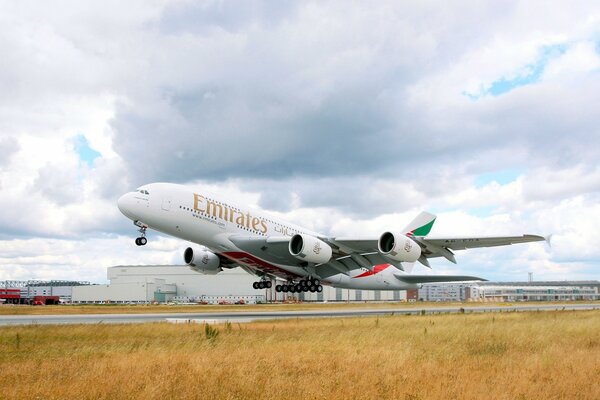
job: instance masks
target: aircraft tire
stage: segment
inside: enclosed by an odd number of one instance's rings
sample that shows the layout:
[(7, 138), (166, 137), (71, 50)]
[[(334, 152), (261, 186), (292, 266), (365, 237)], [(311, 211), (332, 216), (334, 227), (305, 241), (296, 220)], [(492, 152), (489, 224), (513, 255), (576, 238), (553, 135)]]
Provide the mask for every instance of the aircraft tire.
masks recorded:
[(313, 284), (313, 285), (310, 286), (309, 289), (311, 293), (312, 293), (316, 292), (317, 288), (317, 286)]
[(147, 238), (145, 237), (140, 237), (139, 240), (139, 242), (141, 246), (145, 246), (147, 243)]
[(317, 292), (320, 293), (323, 291), (323, 286), (321, 285), (317, 285)]
[(320, 285), (320, 280), (315, 278), (314, 280), (313, 278), (312, 284), (316, 286)]
[(301, 292), (303, 291), (303, 286), (299, 284), (297, 284), (295, 288), (296, 292), (300, 293)]
[(275, 287), (275, 291), (278, 293), (282, 291), (282, 286), (280, 285), (276, 285)]
[(290, 285), (289, 288), (289, 292), (291, 293), (295, 293), (296, 291), (296, 287), (294, 285)]
[(140, 238), (136, 238), (135, 240), (135, 244), (138, 246), (141, 246), (140, 241), (139, 242)]
[(271, 281), (267, 281), (265, 282), (266, 288), (270, 288), (269, 289), (272, 287), (272, 283)]
[(282, 292), (287, 293), (288, 291), (288, 286), (287, 284), (283, 284), (282, 286), (281, 284), (281, 290)]
[(253, 283), (252, 285), (254, 289), (259, 289), (259, 285), (258, 287), (259, 283), (257, 282), (253, 282)]

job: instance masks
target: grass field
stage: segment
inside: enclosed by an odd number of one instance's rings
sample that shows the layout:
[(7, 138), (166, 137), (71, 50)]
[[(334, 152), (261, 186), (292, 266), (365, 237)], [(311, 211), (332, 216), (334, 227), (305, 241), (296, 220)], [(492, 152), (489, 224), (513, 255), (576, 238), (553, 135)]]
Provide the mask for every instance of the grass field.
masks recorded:
[(600, 311), (561, 312), (398, 316), (375, 318), (285, 320), (237, 325), (175, 325), (164, 323), (120, 325), (25, 326), (0, 328), (0, 398), (5, 399), (257, 399), (283, 398), (340, 399), (471, 399), (600, 399)]

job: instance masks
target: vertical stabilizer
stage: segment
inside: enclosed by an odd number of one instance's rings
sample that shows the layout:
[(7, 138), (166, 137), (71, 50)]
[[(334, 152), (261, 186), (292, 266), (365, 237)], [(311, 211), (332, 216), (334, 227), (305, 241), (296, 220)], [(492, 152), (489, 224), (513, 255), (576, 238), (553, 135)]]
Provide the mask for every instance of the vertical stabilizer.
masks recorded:
[(418, 216), (405, 227), (403, 231), (407, 236), (427, 236), (431, 230), (437, 216), (427, 212), (421, 212)]

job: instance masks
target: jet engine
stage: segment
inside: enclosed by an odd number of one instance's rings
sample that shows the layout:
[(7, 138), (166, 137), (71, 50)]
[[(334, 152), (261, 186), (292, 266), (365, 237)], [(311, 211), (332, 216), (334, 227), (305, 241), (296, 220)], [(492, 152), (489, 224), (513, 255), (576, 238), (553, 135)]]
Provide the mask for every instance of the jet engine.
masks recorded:
[(381, 254), (395, 261), (402, 262), (414, 262), (418, 260), (421, 254), (421, 247), (414, 241), (410, 238), (402, 234), (390, 232), (385, 232), (380, 237), (378, 241), (378, 249)]
[(215, 254), (204, 248), (195, 248), (188, 247), (184, 252), (184, 261), (193, 271), (208, 275), (212, 275), (216, 274), (222, 270), (219, 257)]
[(313, 236), (302, 234), (296, 234), (289, 240), (289, 251), (291, 255), (305, 262), (319, 264), (326, 263), (331, 259), (332, 253), (332, 248), (325, 242)]

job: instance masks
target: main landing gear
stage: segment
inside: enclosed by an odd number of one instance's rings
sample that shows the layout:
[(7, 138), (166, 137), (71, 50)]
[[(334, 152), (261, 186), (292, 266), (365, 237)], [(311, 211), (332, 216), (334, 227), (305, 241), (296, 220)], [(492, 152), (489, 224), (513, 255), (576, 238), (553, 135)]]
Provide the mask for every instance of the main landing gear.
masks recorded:
[(288, 292), (292, 293), (309, 292), (317, 292), (319, 293), (323, 291), (323, 288), (318, 279), (313, 278), (309, 278), (300, 281), (297, 283), (291, 282), (287, 284), (280, 285), (276, 285), (275, 288), (276, 292), (282, 292), (286, 293)]
[(146, 235), (147, 226), (142, 223), (139, 221), (134, 221), (134, 226), (135, 224), (139, 228), (138, 233), (139, 231), (141, 236), (135, 239), (135, 244), (138, 246), (143, 246), (147, 244), (147, 240)]
[(263, 281), (253, 282), (253, 288), (256, 289), (263, 289), (270, 288), (272, 287), (272, 283), (273, 282), (269, 281), (261, 280)]

